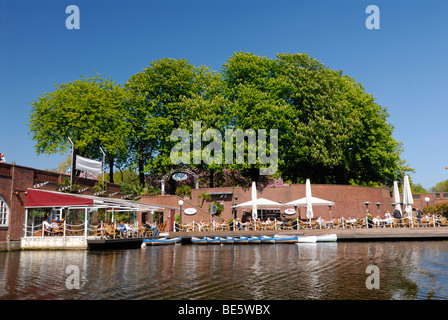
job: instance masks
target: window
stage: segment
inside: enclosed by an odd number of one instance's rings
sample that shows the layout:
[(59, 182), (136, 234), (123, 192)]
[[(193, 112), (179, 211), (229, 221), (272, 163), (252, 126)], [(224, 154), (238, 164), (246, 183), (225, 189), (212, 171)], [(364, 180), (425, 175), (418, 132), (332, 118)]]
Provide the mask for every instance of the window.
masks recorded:
[(0, 226), (6, 226), (8, 225), (8, 221), (9, 211), (8, 207), (4, 199), (0, 196)]

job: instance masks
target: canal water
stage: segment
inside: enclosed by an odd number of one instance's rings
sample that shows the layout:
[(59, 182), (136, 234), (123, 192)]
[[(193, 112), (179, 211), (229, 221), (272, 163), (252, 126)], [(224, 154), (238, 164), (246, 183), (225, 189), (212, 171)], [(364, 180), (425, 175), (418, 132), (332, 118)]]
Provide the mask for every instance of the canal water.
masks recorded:
[(448, 299), (448, 241), (424, 241), (420, 242), (377, 242), (355, 243), (348, 242), (304, 244), (248, 245), (182, 245), (110, 251), (20, 251), (0, 253), (0, 299), (36, 299), (40, 300), (105, 299), (171, 299), (282, 300), (348, 300), (433, 299), (437, 300)]

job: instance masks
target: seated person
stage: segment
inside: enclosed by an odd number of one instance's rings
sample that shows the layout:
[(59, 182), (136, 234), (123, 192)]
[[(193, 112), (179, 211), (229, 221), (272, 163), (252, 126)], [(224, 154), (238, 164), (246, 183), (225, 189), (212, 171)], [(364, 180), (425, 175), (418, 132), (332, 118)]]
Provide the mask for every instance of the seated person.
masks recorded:
[(119, 222), (119, 226), (118, 224), (117, 229), (120, 233), (120, 237), (125, 237), (126, 233), (126, 226), (122, 223), (124, 222)]
[(42, 223), (43, 230), (48, 233), (52, 231), (52, 228), (48, 221), (48, 218), (45, 217)]

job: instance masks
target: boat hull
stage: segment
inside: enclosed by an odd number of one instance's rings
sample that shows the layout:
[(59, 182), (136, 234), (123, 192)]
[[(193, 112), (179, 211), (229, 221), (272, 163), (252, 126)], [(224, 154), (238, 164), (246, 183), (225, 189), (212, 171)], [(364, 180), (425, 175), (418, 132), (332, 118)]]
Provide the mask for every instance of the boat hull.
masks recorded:
[(221, 239), (218, 237), (214, 237), (216, 238), (207, 238), (207, 244), (221, 244)]
[(337, 240), (337, 235), (335, 234), (329, 234), (327, 235), (323, 235), (317, 236), (317, 242), (336, 242)]
[(251, 244), (260, 244), (261, 242), (261, 241), (260, 237), (254, 237), (252, 236), (248, 238), (248, 243)]
[(224, 238), (221, 238), (221, 244), (234, 244), (235, 241), (233, 237), (228, 237)]
[(299, 236), (297, 242), (300, 243), (316, 243), (317, 241), (317, 237), (315, 236), (301, 236), (300, 238)]
[(204, 236), (204, 238), (192, 237), (191, 240), (192, 243), (195, 244), (207, 244), (207, 240)]
[(247, 244), (249, 243), (249, 239), (246, 237), (242, 237), (238, 238), (234, 238), (234, 243), (237, 244)]
[(275, 244), (275, 238), (273, 237), (261, 236), (260, 239), (262, 244)]

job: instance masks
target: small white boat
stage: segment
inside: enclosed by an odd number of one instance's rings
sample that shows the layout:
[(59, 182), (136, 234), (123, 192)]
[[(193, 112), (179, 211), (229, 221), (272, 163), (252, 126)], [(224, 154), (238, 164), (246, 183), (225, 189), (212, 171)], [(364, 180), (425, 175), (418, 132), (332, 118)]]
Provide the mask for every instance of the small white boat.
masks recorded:
[(337, 235), (335, 234), (329, 234), (325, 235), (321, 235), (317, 236), (317, 242), (336, 242), (337, 240)]
[(298, 237), (296, 236), (280, 235), (276, 234), (275, 236), (274, 234), (275, 242), (276, 243), (297, 243), (298, 239)]
[(316, 243), (317, 241), (317, 237), (315, 236), (301, 236), (297, 238), (297, 243)]

